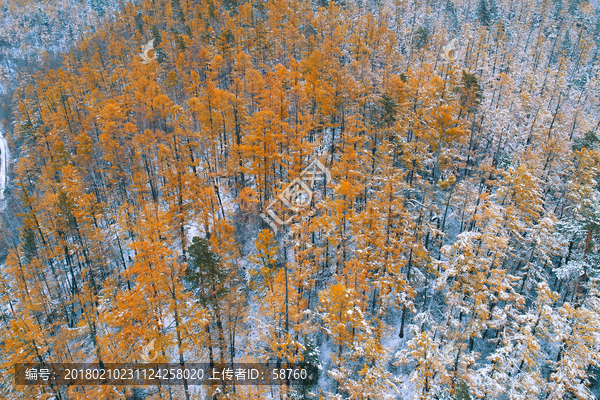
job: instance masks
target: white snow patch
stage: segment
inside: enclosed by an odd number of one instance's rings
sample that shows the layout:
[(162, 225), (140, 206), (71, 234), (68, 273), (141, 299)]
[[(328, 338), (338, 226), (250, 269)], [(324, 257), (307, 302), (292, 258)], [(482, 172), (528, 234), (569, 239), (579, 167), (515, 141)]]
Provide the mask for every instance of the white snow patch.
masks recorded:
[(4, 209), (5, 205), (4, 195), (4, 191), (8, 183), (8, 166), (9, 154), (8, 147), (7, 143), (0, 126), (0, 210)]

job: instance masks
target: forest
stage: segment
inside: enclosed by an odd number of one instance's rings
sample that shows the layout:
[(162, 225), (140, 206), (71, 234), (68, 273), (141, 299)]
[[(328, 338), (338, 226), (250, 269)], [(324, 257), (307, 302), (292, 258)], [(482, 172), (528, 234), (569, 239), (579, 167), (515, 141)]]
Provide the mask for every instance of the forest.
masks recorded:
[[(0, 1), (0, 399), (177, 399), (462, 400), (597, 399), (600, 395), (600, 6), (593, 0), (165, 0), (103, 1)], [(160, 363), (308, 361), (321, 369), (318, 384), (301, 390), (293, 386), (207, 386), (15, 385), (15, 363), (135, 363), (151, 341)], [(322, 166), (321, 175), (304, 195), (298, 194), (310, 165)], [(285, 223), (273, 224), (273, 214), (284, 212)]]

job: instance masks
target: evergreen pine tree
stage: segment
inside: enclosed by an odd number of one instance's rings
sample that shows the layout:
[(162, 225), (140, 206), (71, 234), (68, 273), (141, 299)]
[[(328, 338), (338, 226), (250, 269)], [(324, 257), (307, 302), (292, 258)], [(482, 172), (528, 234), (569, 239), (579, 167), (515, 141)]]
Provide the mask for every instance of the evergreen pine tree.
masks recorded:
[(225, 295), (227, 292), (226, 288), (222, 286), (226, 274), (221, 265), (221, 258), (210, 250), (208, 241), (204, 238), (194, 237), (192, 240), (192, 244), (189, 248), (189, 263), (185, 275), (185, 279), (194, 289), (199, 290), (200, 297), (204, 305), (209, 304), (214, 305), (218, 299)]
[(487, 2), (487, 0), (480, 0), (478, 6), (478, 18), (480, 23), (485, 26), (489, 26), (491, 22), (492, 18), (492, 14), (490, 10), (490, 8)]

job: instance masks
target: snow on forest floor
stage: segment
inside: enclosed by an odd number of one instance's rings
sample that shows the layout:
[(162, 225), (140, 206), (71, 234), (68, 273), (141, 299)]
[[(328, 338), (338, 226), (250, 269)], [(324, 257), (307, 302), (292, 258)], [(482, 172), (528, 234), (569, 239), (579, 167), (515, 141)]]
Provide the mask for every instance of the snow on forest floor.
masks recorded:
[(0, 210), (4, 209), (4, 191), (7, 185), (8, 179), (8, 163), (9, 157), (8, 146), (3, 134), (2, 127), (0, 124)]

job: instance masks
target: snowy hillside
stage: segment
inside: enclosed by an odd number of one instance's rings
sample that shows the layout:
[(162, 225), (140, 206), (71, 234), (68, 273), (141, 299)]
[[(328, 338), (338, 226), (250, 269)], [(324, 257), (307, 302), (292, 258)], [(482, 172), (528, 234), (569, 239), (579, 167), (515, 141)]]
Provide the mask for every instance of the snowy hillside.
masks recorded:
[(0, 0), (0, 94), (17, 83), (17, 78), (19, 74), (35, 69), (44, 59), (46, 52), (57, 54), (65, 51), (87, 34), (93, 33), (98, 25), (105, 20), (110, 20), (121, 2), (120, 0), (28, 0), (20, 1)]
[(2, 126), (0, 124), (0, 211), (4, 205), (4, 189), (6, 188), (8, 181), (8, 162), (9, 158), (8, 147), (7, 143), (4, 137), (4, 134), (2, 130)]

